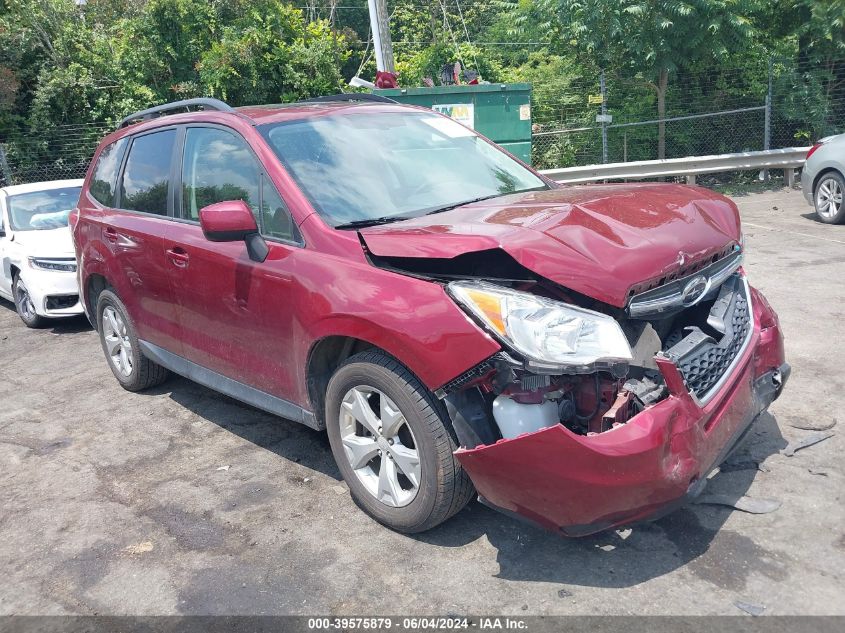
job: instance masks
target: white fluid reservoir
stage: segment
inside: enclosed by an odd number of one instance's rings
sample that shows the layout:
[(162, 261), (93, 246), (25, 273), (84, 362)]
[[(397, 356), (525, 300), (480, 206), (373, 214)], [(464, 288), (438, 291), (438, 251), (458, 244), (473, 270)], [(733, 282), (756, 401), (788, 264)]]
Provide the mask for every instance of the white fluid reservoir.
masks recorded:
[(510, 439), (522, 434), (532, 432), (555, 425), (559, 423), (558, 407), (553, 401), (545, 401), (540, 404), (523, 404), (515, 401), (509, 397), (501, 395), (493, 401), (493, 415), (504, 439)]

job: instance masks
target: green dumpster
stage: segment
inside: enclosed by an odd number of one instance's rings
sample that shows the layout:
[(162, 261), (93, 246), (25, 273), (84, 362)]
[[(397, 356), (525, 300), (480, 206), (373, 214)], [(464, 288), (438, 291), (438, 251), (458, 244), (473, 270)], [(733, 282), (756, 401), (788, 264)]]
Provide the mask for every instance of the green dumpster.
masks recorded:
[(527, 163), (531, 162), (531, 113), (530, 109), (531, 83), (501, 84), (486, 84), (413, 88), (377, 89), (372, 92), (401, 102), (431, 108), (448, 115), (487, 137)]

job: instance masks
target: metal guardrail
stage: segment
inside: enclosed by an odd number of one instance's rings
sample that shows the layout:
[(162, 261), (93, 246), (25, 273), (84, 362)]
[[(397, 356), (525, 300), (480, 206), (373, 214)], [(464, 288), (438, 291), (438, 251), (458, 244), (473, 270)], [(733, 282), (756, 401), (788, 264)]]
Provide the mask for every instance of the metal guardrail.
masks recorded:
[(795, 170), (803, 165), (807, 153), (811, 147), (792, 147), (782, 149), (658, 160), (603, 164), (575, 167), (542, 170), (541, 173), (556, 181), (564, 183), (581, 183), (602, 180), (633, 180), (673, 176), (686, 176), (688, 183), (694, 183), (696, 175), (731, 171), (784, 169), (784, 178), (789, 186), (793, 186), (795, 181)]

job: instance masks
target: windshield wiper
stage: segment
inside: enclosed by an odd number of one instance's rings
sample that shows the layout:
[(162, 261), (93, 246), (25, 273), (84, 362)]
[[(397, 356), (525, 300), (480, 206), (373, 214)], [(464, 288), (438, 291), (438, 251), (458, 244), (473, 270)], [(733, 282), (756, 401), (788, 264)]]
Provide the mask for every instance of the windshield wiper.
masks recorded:
[(356, 220), (340, 224), (334, 226), (335, 229), (354, 229), (390, 223), (402, 220), (409, 219), (408, 217), (395, 215), (393, 216), (386, 216)]
[(423, 215), (431, 215), (451, 210), (463, 206), (490, 199), (508, 195), (548, 189), (547, 185), (541, 185), (541, 186), (506, 192), (501, 192), (464, 201), (454, 204), (436, 208), (424, 212)]
[(505, 194), (497, 193), (491, 195), (483, 196), (438, 208), (433, 209), (425, 212), (424, 215), (431, 215), (455, 209), (455, 208), (474, 203), (498, 197), (499, 197)]

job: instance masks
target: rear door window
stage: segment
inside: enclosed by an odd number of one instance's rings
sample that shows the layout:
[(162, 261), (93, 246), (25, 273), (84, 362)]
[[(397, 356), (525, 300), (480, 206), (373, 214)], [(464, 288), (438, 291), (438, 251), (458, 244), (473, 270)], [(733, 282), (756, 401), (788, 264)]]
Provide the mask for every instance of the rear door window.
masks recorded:
[(251, 208), (259, 223), (260, 185), (261, 167), (245, 141), (235, 134), (216, 128), (187, 128), (186, 134), (182, 170), (182, 214), (185, 219), (198, 220), (200, 208), (222, 201), (242, 200)]
[(122, 177), (120, 195), (120, 208), (161, 215), (168, 215), (168, 193), (170, 177), (171, 162), (176, 135), (175, 128), (144, 135), (133, 139)]
[(127, 138), (121, 138), (103, 149), (98, 158), (90, 184), (89, 190), (92, 197), (100, 203), (109, 207), (113, 206), (116, 189), (117, 174), (127, 142)]

